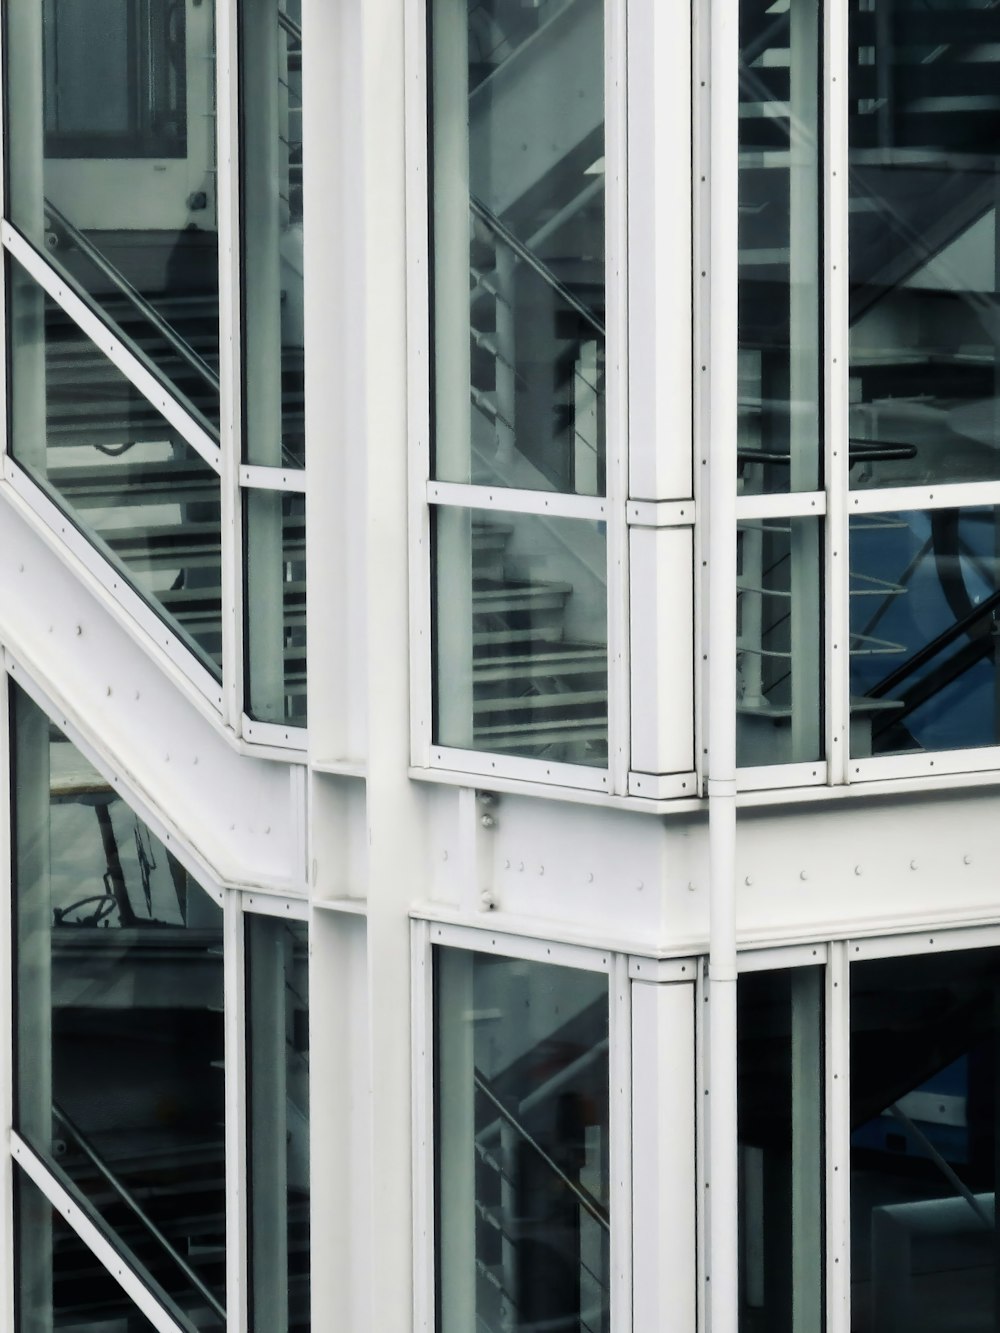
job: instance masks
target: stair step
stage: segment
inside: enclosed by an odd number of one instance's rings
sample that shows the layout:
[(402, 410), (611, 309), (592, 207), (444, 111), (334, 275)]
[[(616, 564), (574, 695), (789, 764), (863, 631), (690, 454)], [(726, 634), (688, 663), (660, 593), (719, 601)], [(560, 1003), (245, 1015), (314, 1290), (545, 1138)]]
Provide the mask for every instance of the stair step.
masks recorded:
[(545, 694), (486, 699), (475, 699), (473, 707), (475, 716), (488, 713), (507, 712), (535, 712), (547, 709), (575, 708), (595, 704), (607, 704), (607, 689), (603, 690), (587, 690), (575, 692), (556, 692)]
[(477, 684), (541, 678), (607, 672), (607, 649), (602, 647), (584, 647), (565, 651), (543, 652), (505, 657), (476, 657), (473, 663), (473, 680)]

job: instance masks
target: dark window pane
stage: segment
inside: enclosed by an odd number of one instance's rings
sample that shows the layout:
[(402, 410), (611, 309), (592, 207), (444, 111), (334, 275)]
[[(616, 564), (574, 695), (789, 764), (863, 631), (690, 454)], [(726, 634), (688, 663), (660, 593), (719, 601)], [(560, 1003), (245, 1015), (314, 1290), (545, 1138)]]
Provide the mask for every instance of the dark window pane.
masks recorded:
[(246, 616), (248, 711), (257, 720), (302, 727), (306, 725), (306, 617), (305, 494), (253, 489), (245, 491), (247, 609)]
[(994, 1204), (996, 1174), (998, 1055), (1000, 1048), (1000, 954), (991, 950), (878, 960), (853, 964), (851, 972), (851, 1058), (852, 1330), (856, 1333), (890, 1333), (907, 1327), (925, 1333), (956, 1333), (996, 1327), (1000, 1312), (997, 1299), (998, 1243)]
[(466, 1333), (475, 1328), (610, 1333), (608, 986), (603, 974), (449, 949), (436, 950), (436, 1084), (438, 1323), (441, 1333)]
[(57, 1166), (92, 1206), (123, 1252), (134, 1257), (200, 1328), (222, 1328), (225, 1293), (225, 1180), (222, 910), (190, 878), (174, 857), (26, 696), (15, 689), (15, 911), (17, 1032), (16, 1127), (39, 1154)]

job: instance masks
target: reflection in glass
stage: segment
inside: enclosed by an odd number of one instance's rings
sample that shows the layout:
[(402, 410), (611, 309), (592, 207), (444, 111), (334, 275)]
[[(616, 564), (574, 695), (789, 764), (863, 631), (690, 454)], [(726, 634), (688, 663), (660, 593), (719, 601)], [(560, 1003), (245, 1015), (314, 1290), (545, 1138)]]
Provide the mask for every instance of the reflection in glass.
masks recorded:
[(306, 1333), (309, 1327), (309, 1063), (308, 926), (266, 916), (246, 916), (251, 1210), (251, 1280), (253, 1327), (276, 1333)]
[(819, 357), (819, 210), (820, 196), (819, 7), (815, 0), (796, 0), (779, 6), (763, 0), (740, 0), (739, 342), (739, 473), (741, 490), (749, 494), (817, 489), (819, 481), (820, 384)]
[(850, 437), (852, 486), (871, 487), (1000, 477), (1000, 409), (997, 402), (998, 336), (996, 201), (1000, 107), (996, 95), (1000, 56), (1000, 11), (981, 0), (961, 0), (933, 6), (918, 0), (866, 0), (850, 7)]
[(298, 726), (306, 725), (306, 586), (305, 563), (305, 494), (252, 489), (245, 491), (247, 528), (246, 554), (247, 574), (246, 618), (249, 713), (258, 720)]
[(852, 752), (855, 756), (993, 745), (1000, 740), (997, 700), (997, 620), (1000, 603), (1000, 510), (984, 507), (855, 516), (850, 525)]
[(225, 1176), (222, 910), (190, 878), (175, 858), (25, 695), (14, 689), (15, 761), (16, 1128), (44, 1160), (55, 1163), (95, 1211), (124, 1254), (142, 1265), (199, 1329), (225, 1327)]
[(604, 0), (495, 0), (487, 6), (435, 0), (432, 7), (434, 314), (435, 340), (435, 475), (438, 479), (602, 495), (605, 484), (604, 70)]
[(440, 507), (435, 512), (435, 744), (605, 767), (607, 763), (607, 640), (606, 537), (603, 524), (580, 520)]
[(1000, 1315), (997, 1256), (1000, 1252), (995, 1217), (998, 1052), (1000, 1048), (1000, 957), (995, 949), (866, 961), (851, 968), (851, 1333), (963, 1333), (996, 1328)]
[(15, 1253), (17, 1333), (90, 1333), (97, 1330), (109, 1333), (154, 1333), (154, 1327), (132, 1303), (126, 1294), (27, 1176), (16, 1166), (14, 1180), (16, 1230)]
[(247, 460), (256, 465), (304, 465), (303, 192), (301, 0), (241, 0), (241, 82), (243, 278)]
[(741, 974), (738, 986), (738, 1096), (740, 1175), (740, 1333), (819, 1333), (823, 1326), (823, 968), (817, 967)]
[(435, 975), (437, 1281), (438, 1327), (442, 1333), (466, 1333), (475, 1328), (605, 1333), (610, 1330), (608, 988), (605, 974), (449, 949), (437, 949)]
[(215, 675), (221, 674), (221, 617), (220, 488), (218, 476), (16, 262), (9, 259), (11, 327), (13, 456), (48, 493)]
[(180, 397), (217, 427), (219, 419), (218, 257), (215, 178), (214, 4), (177, 4), (169, 0), (10, 0), (5, 5), (10, 218), (21, 232), (84, 289), (123, 335), (147, 347)]
[(820, 600), (821, 521), (810, 518), (748, 520), (738, 525), (737, 640), (737, 754), (740, 767), (810, 761), (822, 758), (822, 614)]

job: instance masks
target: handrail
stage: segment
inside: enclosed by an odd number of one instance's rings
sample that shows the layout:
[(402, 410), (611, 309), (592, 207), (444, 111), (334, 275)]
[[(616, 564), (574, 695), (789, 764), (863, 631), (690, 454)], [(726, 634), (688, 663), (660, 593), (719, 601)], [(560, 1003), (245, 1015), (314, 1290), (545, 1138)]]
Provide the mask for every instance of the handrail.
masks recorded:
[(104, 256), (96, 246), (49, 200), (45, 199), (44, 210), (67, 234), (73, 243), (131, 305), (170, 345), (173, 350), (193, 369), (212, 391), (218, 393), (220, 386), (219, 378), (198, 353), (194, 352), (146, 299)]
[(606, 328), (593, 311), (570, 291), (532, 250), (523, 244), (489, 208), (474, 196), (470, 195), (470, 209), (513, 253), (535, 271), (552, 290), (584, 319), (603, 339), (606, 335)]
[(881, 697), (935, 657), (1000, 606), (1000, 590), (992, 594), (979, 604), (967, 615), (959, 619), (867, 691), (867, 696), (873, 698)]
[(285, 32), (296, 40), (301, 46), (302, 40), (302, 28), (284, 11), (280, 9), (277, 12), (279, 26), (283, 28)]
[(475, 1086), (492, 1104), (500, 1115), (541, 1158), (562, 1183), (574, 1196), (587, 1213), (606, 1231), (610, 1233), (610, 1223), (605, 1211), (589, 1192), (570, 1178), (496, 1095), (485, 1078), (477, 1070), (473, 1072)]
[(52, 1110), (53, 1116), (73, 1137), (89, 1161), (125, 1204), (137, 1217), (145, 1229), (176, 1264), (217, 1315), (225, 1322), (226, 1311), (202, 1280), (148, 1216), (138, 1202), (118, 1179), (93, 1148), (79, 1129), (60, 1107), (53, 1103)]

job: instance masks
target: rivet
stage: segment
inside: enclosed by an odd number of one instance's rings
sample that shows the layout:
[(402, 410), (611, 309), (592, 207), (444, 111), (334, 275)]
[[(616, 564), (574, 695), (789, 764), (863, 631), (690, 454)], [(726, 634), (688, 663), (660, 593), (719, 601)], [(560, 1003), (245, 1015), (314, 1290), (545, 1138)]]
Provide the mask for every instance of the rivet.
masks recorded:
[(525, 867), (524, 868), (524, 863), (522, 860), (518, 865), (518, 870), (519, 872), (523, 872)]
[(856, 865), (854, 868), (854, 875), (859, 877), (863, 874), (863, 870), (861, 865)]
[(747, 887), (752, 886), (753, 882), (753, 878), (752, 875), (746, 875), (744, 882)]
[(511, 863), (509, 859), (505, 859), (504, 864), (504, 868), (510, 870)]
[(539, 867), (539, 871), (538, 872), (540, 876), (544, 876), (545, 870), (544, 865), (540, 865)]
[(910, 860), (910, 869), (915, 872), (918, 868), (918, 863), (916, 859)]
[(806, 881), (808, 878), (808, 872), (803, 869), (800, 873), (799, 877), (801, 881)]
[(968, 854), (963, 855), (963, 864), (968, 865), (972, 864), (972, 857)]
[(442, 860), (447, 862), (449, 854), (447, 850), (444, 850), (442, 854)]
[(78, 624), (75, 627), (75, 636), (81, 636), (83, 632), (82, 626)]
[(594, 876), (593, 872), (589, 872), (587, 878), (587, 883), (594, 883)]
[(697, 892), (696, 886), (693, 882), (689, 882), (687, 887), (689, 892)]

